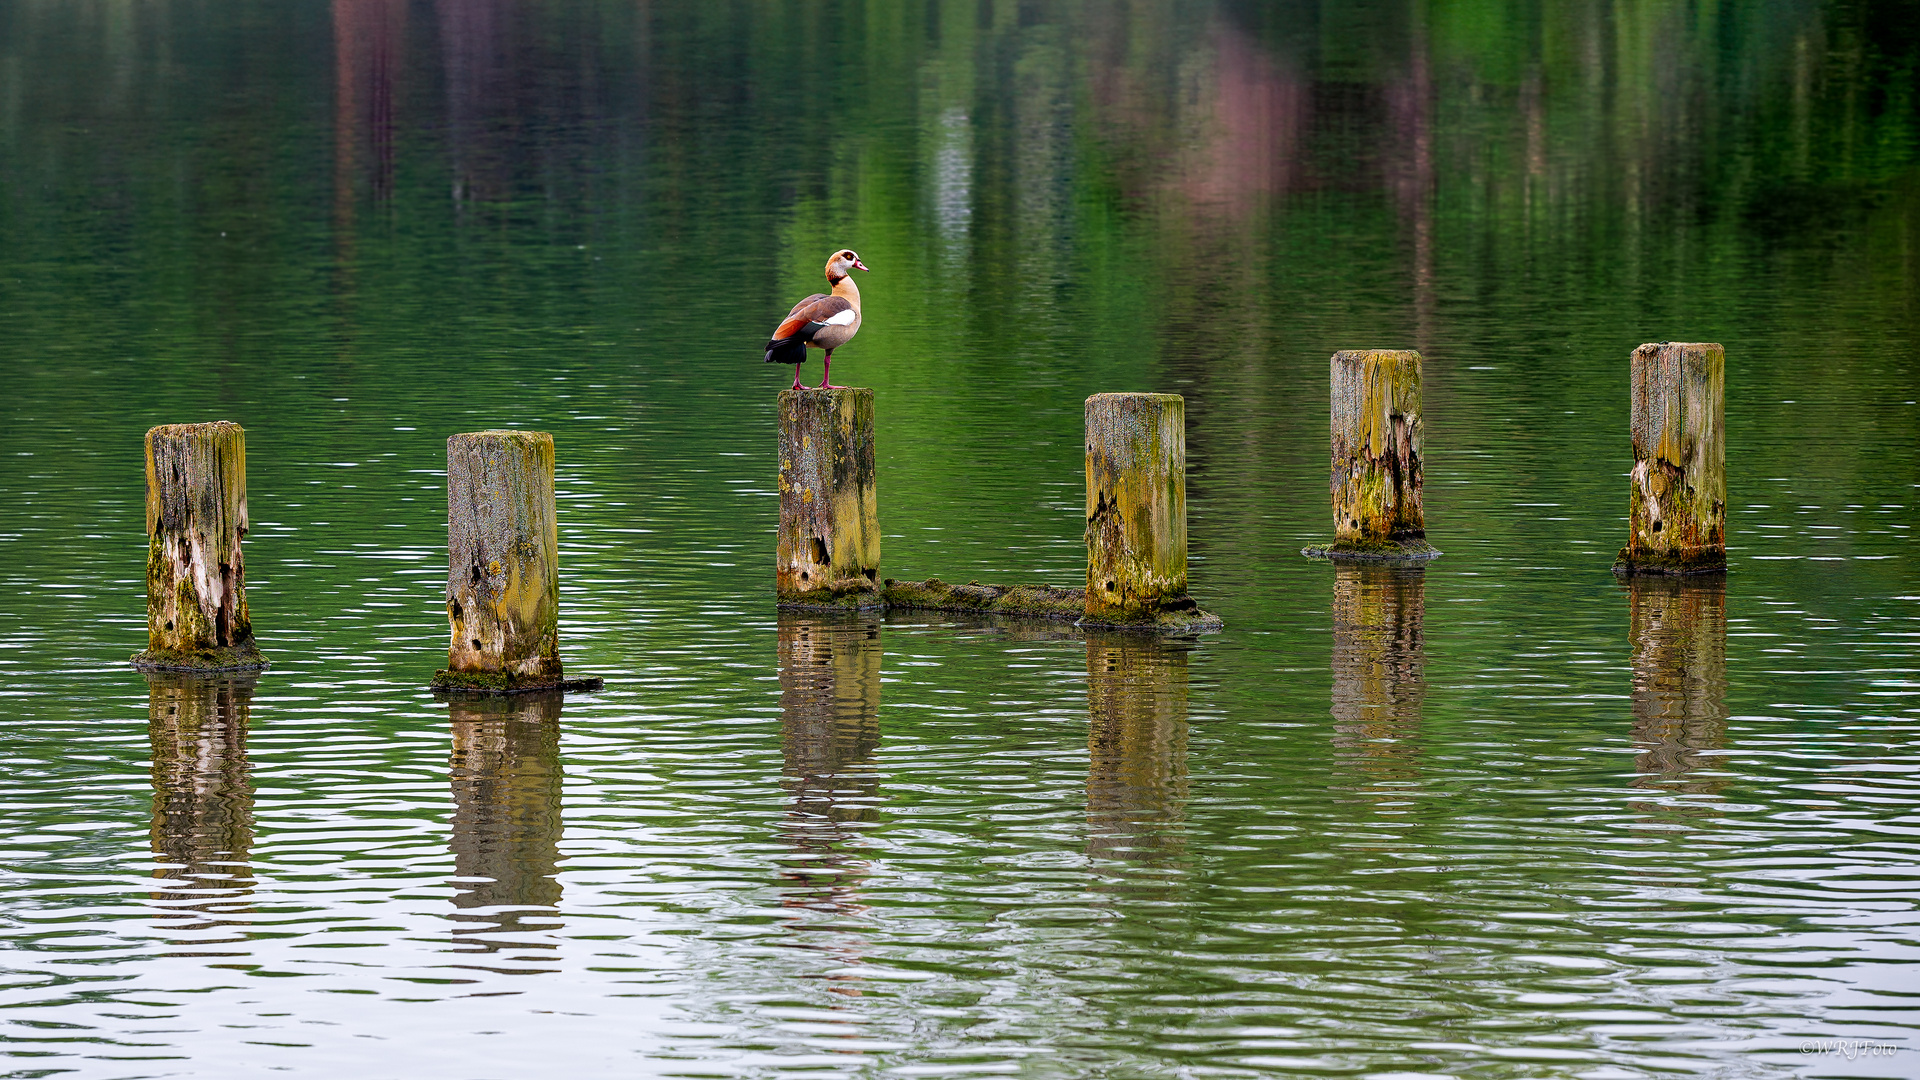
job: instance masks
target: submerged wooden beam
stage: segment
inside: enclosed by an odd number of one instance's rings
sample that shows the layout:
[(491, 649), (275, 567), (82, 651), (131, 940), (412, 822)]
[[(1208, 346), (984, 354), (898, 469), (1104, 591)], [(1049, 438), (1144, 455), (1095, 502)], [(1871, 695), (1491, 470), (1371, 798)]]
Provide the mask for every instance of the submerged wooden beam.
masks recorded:
[(779, 396), (779, 454), (780, 522), (777, 545), (776, 582), (778, 605), (786, 609), (868, 609), (882, 606), (879, 579), (881, 537), (877, 519), (873, 390), (865, 388), (785, 390)]
[(131, 657), (134, 666), (151, 670), (218, 671), (252, 670), (267, 666), (255, 642), (247, 606), (241, 541), (248, 531), (244, 431), (237, 423), (215, 423), (155, 426), (146, 433), (146, 523), (149, 539), (147, 570), (149, 648)]
[(1089, 558), (1083, 624), (1173, 630), (1219, 628), (1220, 618), (1200, 610), (1188, 594), (1185, 488), (1185, 433), (1184, 398), (1171, 394), (1111, 393), (1091, 395), (1085, 404), (1087, 545)]
[(1724, 348), (1717, 343), (1663, 343), (1641, 345), (1631, 356), (1631, 423), (1635, 461), (1632, 472), (1629, 540), (1616, 557), (1615, 573), (1693, 574), (1725, 571)]
[(912, 611), (943, 612), (1076, 622), (1085, 615), (1086, 595), (1084, 589), (1069, 589), (1043, 585), (1000, 586), (971, 581), (963, 585), (954, 585), (935, 578), (920, 582), (885, 580), (882, 596), (887, 611)]
[(558, 572), (553, 440), (546, 432), (495, 430), (455, 435), (448, 439), (448, 551), (447, 608), (451, 631), (447, 668), (434, 675), (433, 688), (494, 693), (597, 688), (599, 680), (565, 680), (558, 651)]

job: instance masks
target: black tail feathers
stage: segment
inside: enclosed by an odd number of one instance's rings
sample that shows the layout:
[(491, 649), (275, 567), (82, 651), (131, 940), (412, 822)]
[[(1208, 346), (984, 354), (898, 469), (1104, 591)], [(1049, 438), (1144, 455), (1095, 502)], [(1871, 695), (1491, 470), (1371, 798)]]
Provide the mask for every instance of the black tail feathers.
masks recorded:
[(768, 343), (765, 356), (765, 363), (801, 364), (806, 361), (807, 348), (805, 340), (799, 337), (772, 340)]

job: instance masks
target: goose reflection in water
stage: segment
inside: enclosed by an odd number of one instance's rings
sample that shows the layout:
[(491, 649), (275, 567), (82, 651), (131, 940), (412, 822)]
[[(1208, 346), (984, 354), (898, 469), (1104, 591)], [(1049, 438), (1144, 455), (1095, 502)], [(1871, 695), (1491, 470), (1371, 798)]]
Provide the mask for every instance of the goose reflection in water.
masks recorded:
[[(778, 668), (781, 690), (784, 784), (790, 800), (779, 830), (791, 853), (783, 862), (781, 904), (794, 912), (783, 925), (796, 936), (794, 947), (823, 950), (847, 965), (861, 963), (867, 943), (838, 920), (868, 911), (858, 889), (869, 863), (846, 849), (857, 839), (862, 825), (876, 818), (879, 780), (872, 757), (879, 741), (882, 652), (879, 625), (871, 620), (838, 621), (828, 618), (782, 614), (777, 629)], [(834, 972), (832, 992), (854, 997), (860, 993), (853, 976)]]
[[(151, 840), (159, 883), (150, 898), (164, 910), (165, 927), (172, 932), (205, 931), (245, 924), (234, 916), (244, 912), (254, 881), (248, 860), (253, 839), (253, 789), (245, 743), (256, 679), (154, 673), (147, 675), (153, 789)], [(242, 933), (217, 934), (181, 940), (181, 945), (201, 945), (243, 940)]]
[[(1726, 744), (1726, 579), (1718, 574), (1695, 577), (1637, 576), (1627, 579), (1632, 657), (1633, 742), (1637, 748), (1635, 787), (1693, 796), (1716, 794), (1725, 783), (1724, 772), (1710, 767), (1709, 756)], [(1711, 811), (1683, 803), (1643, 804), (1640, 808), (1667, 816), (1678, 812), (1692, 817)]]
[(1089, 716), (1089, 768), (1087, 785), (1088, 853), (1094, 857), (1127, 861), (1138, 868), (1169, 869), (1187, 851), (1184, 827), (1188, 790), (1188, 655), (1194, 643), (1147, 634), (1089, 631), (1086, 638)]
[(1334, 567), (1331, 667), (1333, 676), (1331, 711), (1334, 721), (1334, 745), (1341, 773), (1352, 787), (1389, 805), (1406, 797), (1419, 777), (1418, 744), (1426, 686), (1424, 676), (1424, 568), (1342, 565)]
[[(453, 809), (451, 844), (456, 876), (456, 940), (465, 952), (499, 954), (512, 950), (557, 950), (557, 945), (536, 935), (560, 926), (556, 909), (563, 891), (557, 875), (562, 827), (562, 771), (558, 755), (562, 696), (558, 692), (495, 698), (463, 697), (451, 702), (450, 717), (453, 747), (450, 762)], [(505, 974), (536, 973), (551, 959), (537, 954), (530, 956), (498, 956), (499, 965), (485, 968)], [(534, 966), (507, 966), (514, 961), (530, 961)]]

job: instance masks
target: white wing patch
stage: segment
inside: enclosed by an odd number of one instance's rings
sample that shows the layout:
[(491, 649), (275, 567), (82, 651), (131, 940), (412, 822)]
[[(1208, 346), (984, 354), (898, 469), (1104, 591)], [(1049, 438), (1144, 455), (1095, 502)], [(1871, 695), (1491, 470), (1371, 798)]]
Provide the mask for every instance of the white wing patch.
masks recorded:
[(848, 309), (836, 313), (824, 321), (825, 325), (843, 326), (852, 324), (858, 317), (857, 312)]

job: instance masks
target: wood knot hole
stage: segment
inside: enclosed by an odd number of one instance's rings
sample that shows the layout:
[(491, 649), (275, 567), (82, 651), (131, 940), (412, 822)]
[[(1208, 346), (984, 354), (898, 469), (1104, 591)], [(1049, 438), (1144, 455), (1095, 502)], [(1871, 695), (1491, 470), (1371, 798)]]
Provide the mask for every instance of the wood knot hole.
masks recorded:
[(829, 563), (829, 555), (827, 546), (822, 538), (814, 537), (811, 541), (813, 560), (816, 564), (825, 565)]

